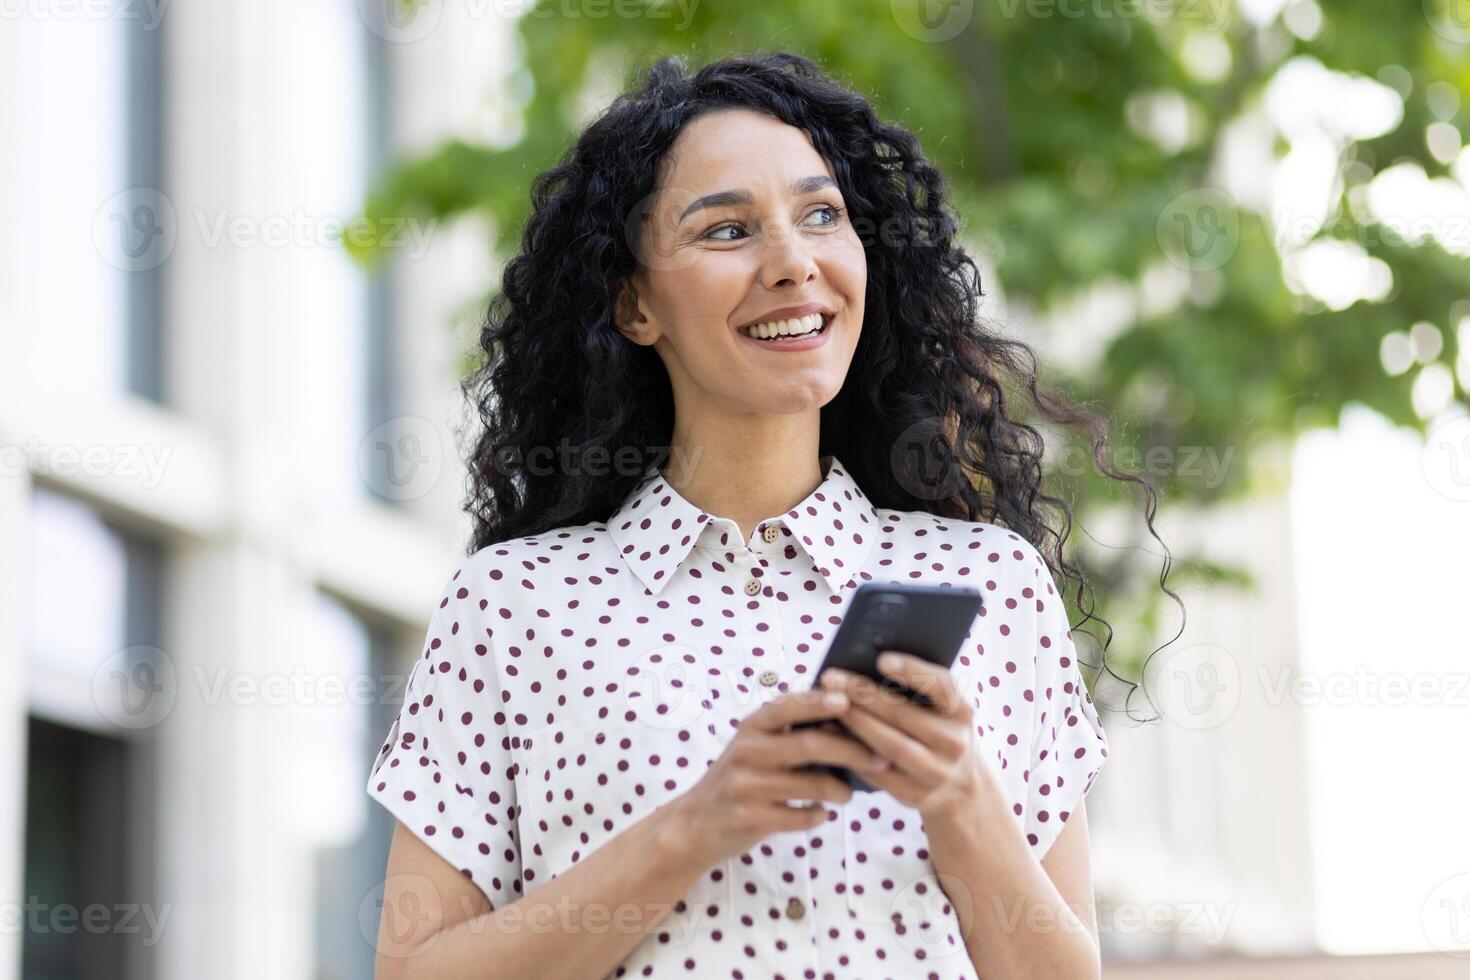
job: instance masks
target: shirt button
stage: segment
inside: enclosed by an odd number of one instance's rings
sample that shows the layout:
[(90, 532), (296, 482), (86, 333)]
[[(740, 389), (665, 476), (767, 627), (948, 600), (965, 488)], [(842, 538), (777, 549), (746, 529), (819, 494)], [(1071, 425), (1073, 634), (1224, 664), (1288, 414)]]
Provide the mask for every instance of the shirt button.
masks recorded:
[(764, 540), (768, 543), (774, 543), (780, 536), (780, 530), (774, 526), (767, 526), (763, 532)]
[(756, 596), (761, 590), (761, 585), (758, 579), (752, 578), (746, 582), (744, 589), (745, 593), (750, 596)]
[(759, 676), (759, 680), (761, 684), (768, 687), (776, 684), (779, 678), (777, 672), (770, 670), (762, 672)]
[(794, 920), (802, 918), (805, 912), (804, 904), (798, 898), (792, 898), (788, 903), (786, 910), (787, 917)]

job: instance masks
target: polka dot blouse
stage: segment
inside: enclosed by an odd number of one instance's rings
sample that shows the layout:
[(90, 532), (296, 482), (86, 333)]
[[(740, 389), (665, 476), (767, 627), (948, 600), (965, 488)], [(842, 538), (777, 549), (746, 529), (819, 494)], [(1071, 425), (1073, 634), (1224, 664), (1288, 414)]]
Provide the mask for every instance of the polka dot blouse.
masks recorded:
[[(448, 583), (406, 687), (404, 704), (372, 768), (367, 792), (502, 908), (535, 890), (692, 785), (732, 740), (739, 720), (782, 692), (808, 689), (852, 594), (865, 581), (972, 585), (986, 599), (952, 671), (974, 706), (979, 743), (1008, 796), (1017, 825), (1039, 859), (1046, 853), (1108, 756), (1106, 735), (1078, 669), (1061, 596), (1036, 549), (1000, 526), (875, 508), (837, 458), (824, 457), (824, 482), (794, 509), (762, 521), (746, 542), (733, 521), (703, 512), (670, 487), (654, 467), (610, 519), (492, 545), (467, 558)], [(773, 978), (976, 978), (954, 912), (937, 883), (920, 814), (882, 791), (828, 806), (828, 820), (817, 829), (776, 834), (734, 859), (712, 867), (610, 976)]]

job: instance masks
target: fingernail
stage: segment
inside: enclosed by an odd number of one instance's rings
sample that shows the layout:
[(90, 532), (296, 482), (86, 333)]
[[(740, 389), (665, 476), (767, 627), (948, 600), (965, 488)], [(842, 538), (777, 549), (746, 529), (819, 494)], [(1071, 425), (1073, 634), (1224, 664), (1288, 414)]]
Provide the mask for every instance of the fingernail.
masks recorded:
[(897, 654), (890, 652), (886, 652), (880, 655), (878, 662), (879, 667), (885, 669), (895, 669), (901, 665), (901, 658)]
[(827, 692), (824, 696), (823, 703), (829, 706), (835, 707), (843, 705), (846, 701), (846, 696), (840, 692)]
[(881, 758), (876, 758), (869, 761), (865, 767), (866, 771), (875, 773), (885, 771), (889, 766), (888, 760)]

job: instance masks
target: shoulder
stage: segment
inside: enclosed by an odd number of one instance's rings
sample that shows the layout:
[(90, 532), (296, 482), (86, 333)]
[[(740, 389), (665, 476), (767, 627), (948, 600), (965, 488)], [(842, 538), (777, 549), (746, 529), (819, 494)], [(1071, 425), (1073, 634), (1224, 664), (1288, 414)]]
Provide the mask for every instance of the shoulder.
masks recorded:
[(616, 554), (616, 547), (609, 534), (605, 523), (596, 522), (577, 525), (570, 525), (487, 545), (463, 558), (454, 573), (454, 581), (467, 578), (474, 581), (498, 583), (508, 580), (513, 583), (529, 575), (550, 571), (563, 571), (601, 561)]
[(902, 511), (878, 509), (876, 513), (893, 549), (900, 551), (915, 551), (925, 554), (948, 555), (962, 562), (969, 571), (982, 579), (1004, 576), (1008, 580), (1043, 580), (1050, 584), (1050, 573), (1041, 553), (1032, 543), (1010, 529), (993, 523), (952, 518), (921, 511)]

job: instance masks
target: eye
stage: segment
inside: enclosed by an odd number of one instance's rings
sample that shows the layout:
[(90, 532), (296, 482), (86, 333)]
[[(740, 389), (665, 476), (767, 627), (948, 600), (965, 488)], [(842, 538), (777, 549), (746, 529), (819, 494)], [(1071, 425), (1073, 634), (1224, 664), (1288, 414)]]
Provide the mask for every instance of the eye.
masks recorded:
[(818, 225), (824, 227), (837, 224), (845, 210), (845, 208), (835, 205), (823, 205), (812, 211), (807, 217), (825, 212), (831, 215), (830, 220), (821, 223)]
[[(715, 228), (703, 234), (700, 239), (721, 242), (736, 242), (742, 238), (728, 237), (722, 237), (721, 233), (729, 231), (741, 231), (744, 238), (744, 228), (738, 223), (729, 223)], [(838, 223), (846, 209), (841, 206), (828, 204), (820, 206), (808, 214), (808, 218), (819, 213), (826, 212), (830, 214), (829, 220), (819, 223), (816, 227), (829, 227)]]
[(740, 229), (739, 224), (728, 224), (716, 228), (706, 233), (702, 238), (715, 241), (729, 242), (739, 240), (734, 238), (722, 237), (716, 237), (720, 232)]

